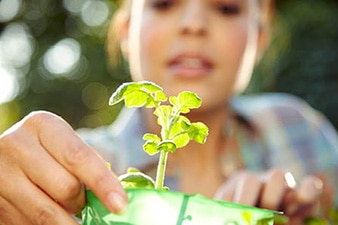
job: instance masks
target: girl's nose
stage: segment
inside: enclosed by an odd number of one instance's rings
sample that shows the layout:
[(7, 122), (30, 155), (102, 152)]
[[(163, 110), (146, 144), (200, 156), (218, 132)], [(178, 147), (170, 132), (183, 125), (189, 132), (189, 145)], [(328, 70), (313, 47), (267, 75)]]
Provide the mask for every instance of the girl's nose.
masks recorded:
[(183, 34), (193, 34), (202, 35), (206, 32), (207, 24), (207, 16), (201, 0), (188, 0), (182, 14), (182, 17), (180, 23), (180, 29)]

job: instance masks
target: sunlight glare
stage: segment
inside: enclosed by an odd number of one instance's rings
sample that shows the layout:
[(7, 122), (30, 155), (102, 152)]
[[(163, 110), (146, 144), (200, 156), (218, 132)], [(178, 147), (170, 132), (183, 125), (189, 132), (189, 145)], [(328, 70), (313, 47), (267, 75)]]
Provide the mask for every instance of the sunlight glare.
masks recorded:
[(44, 56), (43, 62), (48, 71), (56, 77), (64, 77), (73, 70), (80, 61), (81, 53), (81, 47), (79, 43), (75, 39), (69, 38), (65, 38), (57, 43), (48, 50)]
[(109, 10), (108, 6), (105, 2), (89, 0), (83, 6), (81, 13), (81, 17), (84, 22), (85, 23), (89, 26), (99, 26), (101, 25), (108, 19), (109, 15)]
[(1, 35), (0, 42), (0, 52), (1, 50), (5, 59), (11, 64), (17, 67), (22, 67), (28, 63), (34, 51), (34, 43), (32, 38), (25, 25), (18, 23), (12, 23), (7, 25), (5, 29)]
[(69, 12), (74, 13), (79, 13), (81, 10), (83, 5), (86, 0), (64, 0), (63, 3), (63, 5)]
[(18, 13), (20, 9), (22, 2), (21, 0), (0, 0), (0, 22), (6, 22), (12, 20)]
[(0, 104), (11, 101), (12, 100), (15, 98), (18, 91), (18, 83), (16, 79), (15, 78), (15, 71), (9, 71), (9, 68), (2, 67), (0, 64)]

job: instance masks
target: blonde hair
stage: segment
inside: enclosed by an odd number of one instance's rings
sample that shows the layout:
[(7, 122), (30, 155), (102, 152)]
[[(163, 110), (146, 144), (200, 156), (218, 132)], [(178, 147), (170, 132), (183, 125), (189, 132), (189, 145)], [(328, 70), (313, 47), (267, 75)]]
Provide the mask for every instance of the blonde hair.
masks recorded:
[(131, 1), (129, 0), (119, 0), (117, 1), (116, 2), (117, 8), (112, 19), (108, 28), (106, 43), (107, 50), (108, 54), (108, 59), (111, 65), (113, 66), (117, 66), (123, 59), (120, 48), (120, 44), (119, 33), (121, 29), (121, 26), (129, 20), (130, 14), (130, 7)]

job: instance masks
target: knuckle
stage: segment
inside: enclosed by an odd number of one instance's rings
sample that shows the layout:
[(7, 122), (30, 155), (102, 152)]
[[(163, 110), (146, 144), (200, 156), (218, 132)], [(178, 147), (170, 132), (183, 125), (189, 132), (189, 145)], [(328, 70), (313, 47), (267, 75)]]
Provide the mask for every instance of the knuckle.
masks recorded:
[[(107, 175), (102, 173), (97, 173), (99, 174), (96, 174), (92, 181), (93, 188), (94, 186), (99, 187), (103, 187), (107, 186), (106, 183), (107, 179)], [(109, 189), (108, 187), (107, 191)]]
[(74, 214), (78, 213), (84, 206), (86, 201), (85, 198), (85, 190), (83, 185), (78, 181), (75, 178), (70, 181), (61, 183), (59, 187), (58, 192), (56, 196), (54, 196), (56, 201), (69, 213)]
[(57, 200), (60, 201), (65, 201), (69, 199), (73, 199), (73, 198), (77, 197), (82, 189), (82, 186), (79, 181), (78, 181), (74, 178), (72, 179), (63, 179), (62, 182), (59, 183), (59, 189), (58, 196), (56, 196)]
[(24, 124), (28, 125), (29, 126), (35, 126), (38, 124), (42, 124), (46, 122), (56, 118), (56, 115), (53, 114), (49, 112), (45, 111), (32, 111), (34, 112), (30, 112), (24, 119)]
[(48, 206), (42, 206), (44, 207), (39, 207), (37, 210), (35, 220), (35, 224), (39, 225), (56, 224), (54, 223), (56, 220), (56, 212), (52, 207)]
[(23, 141), (27, 140), (27, 135), (34, 135), (34, 133), (41, 125), (45, 124), (50, 120), (49, 118), (53, 117), (51, 113), (46, 112), (42, 111), (36, 111), (30, 113), (21, 120), (5, 131), (0, 135), (0, 148), (5, 145), (12, 144), (8, 146), (16, 146), (13, 144), (19, 143), (18, 139), (19, 140)]
[(20, 213), (6, 200), (0, 196), (0, 223), (1, 225), (6, 224), (6, 225), (11, 224), (21, 224), (30, 225), (31, 223), (29, 220)]
[(92, 153), (81, 144), (80, 143), (78, 144), (73, 143), (68, 152), (67, 150), (65, 153), (65, 162), (71, 166), (76, 166), (85, 164), (89, 159), (90, 157), (90, 153)]
[(36, 130), (39, 126), (39, 124), (42, 124), (46, 119), (46, 117), (50, 117), (47, 112), (39, 111), (35, 111), (37, 112), (32, 112), (29, 114), (23, 119), (8, 129), (0, 135), (0, 150), (3, 151), (7, 150), (7, 152), (16, 152), (25, 149), (26, 149), (23, 144), (28, 142), (29, 138), (27, 137), (31, 137), (34, 136), (34, 130)]
[(1, 198), (0, 199), (0, 218), (5, 217), (8, 213), (8, 206), (5, 205)]

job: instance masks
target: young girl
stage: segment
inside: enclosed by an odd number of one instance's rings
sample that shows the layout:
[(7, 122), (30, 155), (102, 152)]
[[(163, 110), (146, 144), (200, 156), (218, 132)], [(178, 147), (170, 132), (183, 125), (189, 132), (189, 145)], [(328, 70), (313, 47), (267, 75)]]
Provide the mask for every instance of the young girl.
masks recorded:
[[(290, 219), (290, 224), (301, 224), (306, 216), (323, 214), (329, 207), (333, 207), (333, 198), (336, 194), (335, 185), (338, 172), (337, 136), (329, 123), (317, 112), (300, 100), (288, 95), (275, 94), (241, 97), (237, 95), (246, 88), (255, 65), (268, 44), (273, 2), (268, 0), (125, 0), (117, 14), (116, 23), (113, 23), (123, 55), (128, 62), (133, 80), (149, 80), (161, 85), (169, 96), (185, 90), (196, 92), (203, 100), (202, 108), (190, 112), (189, 117), (192, 121), (201, 121), (207, 124), (210, 132), (205, 145), (193, 143), (169, 156), (167, 185), (172, 189), (260, 207), (284, 211)], [(127, 204), (126, 196), (117, 179), (106, 168), (104, 161), (94, 152), (93, 147), (111, 164), (114, 172), (121, 173), (130, 165), (151, 173), (155, 166), (153, 159), (142, 153), (142, 133), (160, 131), (151, 110), (124, 109), (115, 123), (108, 127), (78, 131), (82, 139), (60, 118), (48, 112), (33, 112), (3, 134), (0, 140), (0, 222), (7, 224), (76, 224), (68, 214), (76, 213), (85, 205), (84, 186), (92, 190), (112, 212), (120, 212)], [(115, 42), (110, 35), (107, 43)]]

